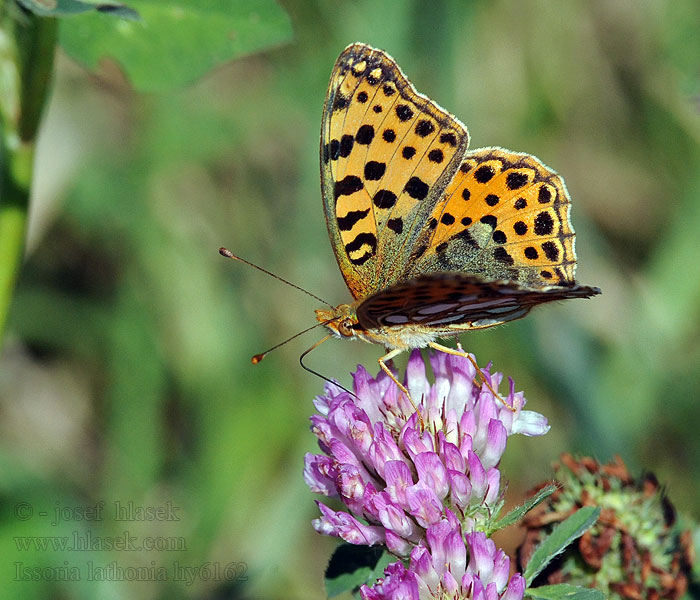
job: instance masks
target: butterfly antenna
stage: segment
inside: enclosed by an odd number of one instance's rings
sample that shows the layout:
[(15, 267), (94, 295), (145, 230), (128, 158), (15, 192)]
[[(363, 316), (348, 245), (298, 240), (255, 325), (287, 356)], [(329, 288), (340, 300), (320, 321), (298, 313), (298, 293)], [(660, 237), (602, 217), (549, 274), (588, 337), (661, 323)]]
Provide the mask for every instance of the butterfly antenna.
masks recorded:
[[(265, 358), (267, 354), (298, 337), (311, 330), (319, 326), (327, 324), (324, 322), (319, 322), (297, 333), (285, 340), (277, 344), (266, 351), (255, 355), (251, 359), (252, 364), (258, 364)], [(330, 336), (326, 336), (324, 340)]]
[(305, 351), (300, 355), (299, 360), (301, 367), (308, 372), (340, 388), (354, 397), (359, 400), (359, 399), (355, 393), (349, 390), (336, 381), (330, 379), (308, 367), (304, 364), (303, 360), (308, 354), (330, 338), (333, 334), (328, 334)]
[(295, 284), (255, 264), (236, 255), (229, 250), (223, 247), (221, 247), (218, 252), (223, 256), (241, 262), (258, 270), (292, 287), (302, 292), (324, 304), (334, 309), (333, 305), (318, 296)]

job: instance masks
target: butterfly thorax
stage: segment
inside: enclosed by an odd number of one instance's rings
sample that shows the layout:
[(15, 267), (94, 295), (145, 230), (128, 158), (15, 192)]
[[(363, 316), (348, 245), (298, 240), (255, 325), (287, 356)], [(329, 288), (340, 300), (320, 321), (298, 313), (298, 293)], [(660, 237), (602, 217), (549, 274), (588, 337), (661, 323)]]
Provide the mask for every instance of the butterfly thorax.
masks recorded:
[(389, 349), (408, 349), (425, 347), (431, 342), (440, 337), (447, 337), (457, 333), (441, 328), (431, 328), (416, 324), (409, 324), (393, 327), (386, 327), (366, 328), (361, 325), (356, 314), (356, 305), (340, 304), (334, 308), (328, 309), (319, 309), (315, 311), (317, 320), (324, 325), (333, 336), (343, 339), (359, 339), (371, 343), (378, 343)]

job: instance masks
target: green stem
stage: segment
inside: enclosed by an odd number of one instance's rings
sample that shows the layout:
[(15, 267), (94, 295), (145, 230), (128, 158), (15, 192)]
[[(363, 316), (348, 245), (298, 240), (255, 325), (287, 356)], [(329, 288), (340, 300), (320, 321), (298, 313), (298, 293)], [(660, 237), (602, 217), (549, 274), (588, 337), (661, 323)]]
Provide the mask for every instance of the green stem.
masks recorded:
[(24, 252), (35, 143), (43, 109), (50, 89), (57, 30), (56, 19), (38, 17), (13, 8), (10, 4), (0, 6), (0, 344), (2, 338), (12, 297)]

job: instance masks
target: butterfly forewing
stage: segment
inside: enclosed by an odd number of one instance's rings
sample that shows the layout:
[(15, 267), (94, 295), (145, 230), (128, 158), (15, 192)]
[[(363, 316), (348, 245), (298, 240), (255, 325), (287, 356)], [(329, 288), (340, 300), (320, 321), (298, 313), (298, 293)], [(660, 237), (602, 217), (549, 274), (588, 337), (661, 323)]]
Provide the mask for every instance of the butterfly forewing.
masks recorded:
[(426, 219), (461, 163), (468, 144), (468, 134), (462, 124), (427, 98), (417, 93), (393, 60), (383, 52), (361, 44), (352, 44), (342, 53), (333, 70), (323, 114), (321, 142), (321, 165), (324, 208), (333, 248), (349, 289), (355, 298), (362, 298), (397, 281)]
[(450, 330), (455, 334), (465, 330), (492, 326), (522, 317), (535, 305), (557, 300), (590, 297), (601, 292), (596, 288), (577, 285), (566, 287), (553, 286), (535, 289), (526, 287), (511, 281), (493, 281), (477, 276), (454, 273), (423, 275), (407, 282), (399, 283), (366, 299), (356, 308), (359, 325), (368, 330), (387, 327), (419, 325), (429, 329)]

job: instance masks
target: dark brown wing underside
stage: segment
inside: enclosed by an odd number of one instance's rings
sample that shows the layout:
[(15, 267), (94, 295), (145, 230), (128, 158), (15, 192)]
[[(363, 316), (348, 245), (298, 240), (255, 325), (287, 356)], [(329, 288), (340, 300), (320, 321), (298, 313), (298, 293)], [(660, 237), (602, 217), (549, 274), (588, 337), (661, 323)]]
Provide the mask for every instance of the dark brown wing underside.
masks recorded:
[(372, 329), (413, 324), (442, 328), (454, 325), (477, 328), (493, 325), (522, 317), (535, 305), (557, 300), (591, 297), (600, 293), (598, 288), (579, 285), (530, 288), (511, 281), (488, 281), (477, 276), (457, 273), (441, 273), (424, 275), (392, 286), (367, 298), (357, 308), (358, 323), (365, 329)]

